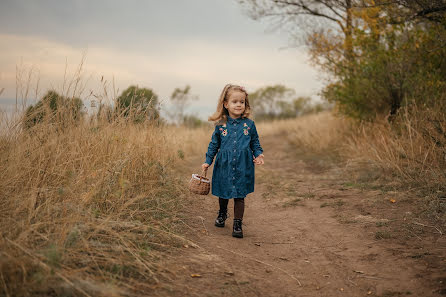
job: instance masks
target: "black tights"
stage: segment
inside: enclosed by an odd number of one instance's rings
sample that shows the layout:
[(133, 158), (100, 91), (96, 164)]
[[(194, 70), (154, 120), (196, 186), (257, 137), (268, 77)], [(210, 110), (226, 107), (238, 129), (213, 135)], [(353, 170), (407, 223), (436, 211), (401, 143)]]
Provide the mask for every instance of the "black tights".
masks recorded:
[[(244, 198), (234, 198), (234, 219), (243, 219), (244, 211)], [(219, 198), (220, 211), (225, 212), (227, 211), (227, 207), (228, 205), (229, 199), (227, 199)]]

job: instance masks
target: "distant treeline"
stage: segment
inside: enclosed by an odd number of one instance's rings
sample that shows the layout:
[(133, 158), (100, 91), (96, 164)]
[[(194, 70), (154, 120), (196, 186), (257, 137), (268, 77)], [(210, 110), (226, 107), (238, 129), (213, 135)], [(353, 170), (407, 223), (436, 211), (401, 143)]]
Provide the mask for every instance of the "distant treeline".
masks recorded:
[(325, 102), (324, 103), (312, 101), (310, 97), (296, 96), (294, 90), (283, 85), (275, 85), (273, 86), (268, 86), (260, 88), (249, 95), (249, 100), (253, 110), (255, 118), (258, 121), (292, 118), (312, 113), (316, 113), (325, 110), (330, 109), (331, 105)]
[[(104, 118), (110, 122), (116, 119), (127, 119), (135, 123), (140, 123), (148, 121), (162, 123), (169, 122), (190, 127), (197, 127), (208, 124), (204, 121), (194, 114), (188, 114), (184, 111), (190, 103), (198, 98), (196, 95), (191, 94), (191, 89), (188, 85), (183, 88), (176, 88), (170, 98), (172, 106), (166, 113), (168, 119), (163, 119), (160, 115), (160, 111), (158, 95), (151, 88), (142, 88), (132, 85), (126, 89), (118, 96), (113, 104), (94, 103), (95, 111), (89, 118)], [(281, 85), (263, 87), (251, 93), (249, 97), (256, 120), (268, 120), (290, 118), (327, 109), (329, 105), (320, 103), (313, 103), (310, 97), (296, 97), (294, 90)], [(58, 94), (55, 90), (50, 90), (34, 105), (29, 106), (25, 113), (23, 123), (24, 128), (28, 129), (43, 121), (56, 122), (68, 125), (86, 117), (86, 113), (83, 102), (79, 97), (68, 97)]]

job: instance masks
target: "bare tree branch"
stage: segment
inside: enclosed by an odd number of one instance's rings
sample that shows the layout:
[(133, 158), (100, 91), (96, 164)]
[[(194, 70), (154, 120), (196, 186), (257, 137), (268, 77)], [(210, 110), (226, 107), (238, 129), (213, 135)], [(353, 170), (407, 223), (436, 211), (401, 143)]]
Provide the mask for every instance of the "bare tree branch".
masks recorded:
[(334, 7), (329, 5), (323, 1), (319, 0), (315, 0), (316, 2), (321, 4), (328, 8), (330, 10), (336, 15), (339, 17), (343, 20), (345, 20), (345, 17), (342, 15), (337, 11), (336, 11)]
[(339, 20), (327, 14), (325, 14), (315, 9), (310, 7), (303, 2), (305, 1), (292, 2), (284, 0), (273, 0), (274, 3), (279, 4), (293, 6), (299, 8), (303, 10), (302, 12), (298, 11), (297, 14), (302, 13), (303, 15), (303, 11), (309, 12), (305, 14), (309, 15), (312, 15), (328, 19), (337, 23), (338, 23), (344, 19), (341, 16), (341, 20)]

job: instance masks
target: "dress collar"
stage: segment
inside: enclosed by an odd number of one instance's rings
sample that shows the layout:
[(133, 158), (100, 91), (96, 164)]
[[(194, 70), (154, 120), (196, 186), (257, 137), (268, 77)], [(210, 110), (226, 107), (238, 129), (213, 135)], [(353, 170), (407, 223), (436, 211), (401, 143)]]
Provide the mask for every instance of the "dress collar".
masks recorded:
[(240, 122), (242, 118), (241, 117), (237, 118), (233, 119), (235, 118), (231, 118), (228, 114), (227, 119), (227, 120), (229, 124), (238, 123)]

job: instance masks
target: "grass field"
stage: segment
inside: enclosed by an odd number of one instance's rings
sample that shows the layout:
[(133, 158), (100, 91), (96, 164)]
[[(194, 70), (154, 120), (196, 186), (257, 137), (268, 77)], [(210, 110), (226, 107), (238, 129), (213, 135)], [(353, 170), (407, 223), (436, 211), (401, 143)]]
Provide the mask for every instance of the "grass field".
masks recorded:
[[(212, 126), (196, 129), (156, 124), (135, 124), (122, 118), (114, 121), (82, 121), (67, 127), (50, 121), (37, 125), (28, 131), (16, 128), (5, 129), (0, 138), (0, 194), (2, 198), (0, 211), (1, 239), (0, 290), (7, 296), (81, 295), (102, 296), (138, 295), (153, 290), (169, 278), (166, 271), (156, 263), (160, 259), (188, 242), (182, 235), (187, 180), (176, 170), (183, 160), (205, 153), (212, 131)], [(391, 186), (394, 190), (408, 186), (425, 199), (420, 202), (433, 220), (444, 221), (446, 185), (444, 151), (445, 135), (437, 131), (446, 131), (444, 115), (419, 113), (419, 117), (403, 114), (397, 130), (384, 121), (373, 124), (358, 124), (326, 112), (295, 119), (257, 124), (260, 136), (284, 134), (295, 147), (297, 152), (310, 158), (324, 158), (343, 163), (357, 178), (351, 183), (379, 187)], [(380, 171), (380, 174), (361, 179), (363, 172)], [(19, 127), (19, 123), (9, 123), (9, 127)]]

